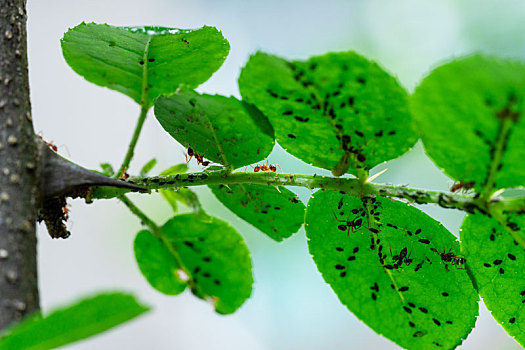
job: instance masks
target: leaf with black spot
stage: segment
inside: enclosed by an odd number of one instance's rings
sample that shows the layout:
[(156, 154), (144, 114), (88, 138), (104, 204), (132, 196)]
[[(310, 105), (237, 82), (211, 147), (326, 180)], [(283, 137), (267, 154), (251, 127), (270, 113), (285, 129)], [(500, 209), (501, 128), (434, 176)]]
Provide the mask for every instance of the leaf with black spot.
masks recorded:
[(137, 261), (142, 272), (153, 287), (166, 294), (177, 294), (182, 292), (180, 282), (185, 282), (197, 297), (212, 302), (217, 313), (224, 314), (229, 314), (234, 312), (250, 297), (253, 283), (252, 266), (249, 251), (243, 239), (234, 228), (224, 221), (205, 215), (186, 214), (173, 217), (162, 226), (162, 231), (158, 239), (146, 231), (139, 232), (135, 242), (135, 249)]
[(427, 153), (439, 167), (456, 180), (465, 182), (474, 182), (474, 189), (479, 191), (486, 186), (488, 182), (495, 182), (494, 189), (521, 186), (525, 183), (525, 167), (521, 166), (525, 147), (525, 118), (523, 118), (525, 102), (525, 64), (500, 58), (477, 55), (456, 60), (438, 67), (419, 84), (412, 98), (413, 117)]
[(274, 146), (273, 130), (265, 116), (255, 108), (232, 97), (205, 95), (200, 95), (192, 91), (185, 91), (166, 97), (159, 97), (155, 103), (155, 115), (162, 126), (169, 134), (186, 147), (191, 147), (193, 151), (214, 162), (233, 168), (237, 168), (251, 164), (266, 158)]
[(259, 52), (252, 56), (242, 71), (239, 80), (239, 89), (244, 100), (257, 106), (269, 119), (275, 130), (276, 139), (282, 147), (295, 156), (315, 166), (331, 170), (337, 177), (347, 172), (355, 174), (359, 168), (369, 169), (380, 163), (398, 157), (407, 151), (417, 140), (410, 117), (406, 93), (396, 80), (376, 64), (353, 52), (331, 53), (321, 56), (313, 57), (306, 61), (287, 61), (278, 57)]
[(281, 241), (299, 230), (304, 221), (305, 205), (296, 197), (298, 196), (281, 185), (277, 188), (263, 185), (255, 185), (244, 184), (240, 185), (223, 185), (209, 186), (216, 197), (227, 207), (238, 216), (251, 224), (266, 234), (271, 238), (277, 241)]
[(194, 30), (157, 27), (116, 27), (105, 24), (82, 23), (66, 32), (61, 41), (63, 54), (66, 61), (74, 71), (92, 83), (118, 91), (130, 97), (136, 102), (150, 107), (157, 96), (174, 92), (181, 86), (196, 87), (209, 79), (214, 72), (221, 66), (229, 52), (229, 43), (215, 27), (206, 27)]
[[(308, 202), (305, 225), (310, 252), (321, 274), (345, 306), (376, 332), (383, 335), (406, 349), (419, 349), (454, 348), (462, 342), (474, 326), (478, 310), (478, 296), (463, 266), (441, 255), (449, 252), (459, 257), (459, 245), (454, 236), (439, 223), (419, 210), (404, 203), (385, 198), (358, 198), (332, 191), (317, 191)], [(420, 239), (428, 240), (429, 244), (421, 243)]]
[(513, 337), (521, 344), (525, 346), (525, 277), (523, 270), (525, 259), (525, 250), (518, 244), (513, 235), (525, 237), (525, 218), (520, 215), (513, 215), (508, 217), (508, 222), (504, 225), (499, 224), (496, 220), (481, 214), (468, 214), (461, 227), (462, 249), (467, 260), (466, 265), (476, 284), (478, 291), (487, 307), (491, 311), (492, 315), (503, 327)]

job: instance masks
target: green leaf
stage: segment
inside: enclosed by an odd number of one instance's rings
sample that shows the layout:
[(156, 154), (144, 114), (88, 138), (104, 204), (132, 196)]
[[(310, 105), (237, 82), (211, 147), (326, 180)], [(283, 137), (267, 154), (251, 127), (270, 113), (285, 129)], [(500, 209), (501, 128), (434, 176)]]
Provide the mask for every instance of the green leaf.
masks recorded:
[(74, 71), (92, 83), (118, 91), (130, 97), (139, 104), (149, 107), (158, 95), (173, 93), (182, 85), (194, 88), (206, 81), (223, 63), (229, 51), (229, 43), (216, 28), (206, 26), (200, 29), (188, 30), (159, 27), (114, 27), (106, 24), (82, 23), (66, 32), (61, 42), (64, 58)]
[(37, 314), (31, 317), (9, 329), (0, 340), (0, 350), (20, 349), (29, 350), (45, 350), (59, 347), (96, 335), (130, 320), (149, 310), (149, 308), (138, 303), (133, 296), (120, 293), (106, 293), (84, 299), (75, 304), (57, 310), (44, 317)]
[(114, 175), (115, 173), (115, 172), (111, 164), (107, 163), (101, 163), (100, 166), (102, 170), (102, 174), (110, 177)]
[[(172, 208), (175, 213), (177, 212), (177, 202), (180, 202), (185, 205), (191, 208), (195, 213), (199, 213), (202, 211), (202, 207), (198, 198), (196, 194), (191, 190), (185, 187), (177, 189), (174, 188), (170, 189), (161, 189), (160, 192), (164, 198)], [(171, 167), (167, 169), (160, 174), (161, 176), (170, 175), (174, 175), (187, 172), (188, 168), (187, 164), (183, 163)]]
[(251, 224), (266, 234), (271, 238), (277, 241), (281, 241), (299, 230), (304, 221), (305, 208), (304, 204), (300, 201), (294, 193), (282, 186), (276, 188), (263, 185), (254, 185), (244, 184), (242, 185), (223, 185), (209, 186), (216, 197), (228, 208), (238, 216)]
[(347, 172), (355, 174), (359, 168), (369, 169), (380, 163), (402, 155), (416, 142), (417, 138), (411, 126), (406, 93), (397, 81), (376, 64), (353, 52), (332, 53), (311, 58), (307, 61), (287, 61), (281, 58), (259, 52), (252, 56), (242, 71), (239, 80), (239, 87), (243, 99), (259, 108), (269, 119), (275, 130), (275, 137), (279, 144), (290, 153), (312, 165), (331, 170), (337, 177)]
[(143, 275), (153, 288), (164, 294), (171, 295), (176, 295), (182, 293), (186, 287), (186, 283), (178, 274), (184, 275), (169, 249), (162, 240), (156, 237), (150, 232), (146, 230), (142, 230), (137, 235), (135, 239), (134, 246), (135, 257), (140, 270)]
[[(417, 209), (404, 203), (385, 198), (366, 197), (362, 199), (331, 191), (319, 191), (312, 196), (307, 206), (306, 231), (310, 252), (325, 281), (330, 285), (344, 305), (377, 333), (382, 334), (406, 349), (451, 349), (460, 344), (474, 326), (478, 310), (478, 297), (459, 257), (459, 245), (454, 236), (439, 223)], [(442, 259), (442, 253), (452, 253), (456, 259)]]
[(184, 173), (188, 171), (188, 165), (185, 163), (182, 163), (175, 165), (163, 171), (159, 174), (160, 176), (173, 175)]
[(154, 168), (157, 163), (157, 159), (153, 158), (144, 165), (141, 170), (139, 174), (139, 176), (144, 177)]
[[(140, 256), (139, 267), (142, 263), (141, 270), (153, 287), (161, 291), (178, 291), (178, 282), (182, 280), (177, 275), (176, 271), (181, 269), (188, 278), (186, 282), (197, 297), (210, 301), (215, 307), (216, 312), (223, 314), (229, 314), (234, 312), (248, 299), (251, 294), (253, 282), (252, 267), (249, 252), (242, 238), (235, 229), (225, 222), (205, 215), (187, 214), (176, 216), (165, 223), (162, 228), (161, 237), (165, 249), (160, 249), (160, 242), (152, 243), (155, 237), (150, 236), (139, 237), (142, 241), (145, 237), (151, 244), (152, 251), (146, 252), (144, 245)], [(143, 266), (147, 266), (148, 273), (144, 273)], [(172, 256), (166, 255), (167, 249)], [(139, 236), (146, 235), (140, 232)]]
[(230, 167), (237, 168), (254, 163), (263, 159), (271, 152), (274, 144), (273, 135), (267, 133), (271, 127), (265, 117), (256, 109), (232, 97), (205, 95), (200, 95), (192, 91), (185, 91), (168, 97), (159, 97), (155, 103), (155, 114), (159, 122), (168, 133), (186, 147), (191, 147), (193, 151), (214, 162)]
[(510, 232), (524, 236), (525, 217), (517, 216), (508, 219), (507, 227), (501, 225), (494, 219), (481, 214), (468, 214), (464, 221), (461, 230), (462, 248), (467, 260), (467, 267), (477, 286), (478, 291), (487, 307), (491, 311), (493, 316), (511, 336), (515, 338), (521, 345), (525, 346), (525, 277), (523, 270), (525, 259), (525, 251), (512, 236)]
[(525, 91), (525, 64), (498, 58), (476, 55), (454, 61), (437, 68), (423, 80), (413, 95), (412, 104), (414, 119), (428, 155), (452, 178), (466, 182), (475, 182), (475, 187), (478, 191), (495, 180), (494, 188), (505, 188), (525, 185), (525, 167), (521, 166), (525, 147), (525, 118), (523, 118)]

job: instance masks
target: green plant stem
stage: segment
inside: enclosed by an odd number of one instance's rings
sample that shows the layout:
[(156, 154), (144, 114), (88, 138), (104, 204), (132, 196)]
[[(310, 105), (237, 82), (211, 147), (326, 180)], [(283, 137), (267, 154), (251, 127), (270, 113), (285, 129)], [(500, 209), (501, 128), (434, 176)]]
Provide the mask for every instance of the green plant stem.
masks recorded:
[[(314, 175), (265, 173), (250, 173), (238, 172), (229, 174), (221, 171), (181, 174), (166, 176), (148, 177), (144, 178), (134, 177), (128, 181), (151, 190), (207, 185), (252, 184), (274, 186), (297, 186), (312, 189), (323, 189), (343, 191), (351, 195), (360, 196), (375, 195), (403, 199), (416, 204), (436, 204), (442, 207), (462, 210), (471, 213), (477, 210), (485, 212), (487, 207), (484, 202), (472, 195), (416, 189), (397, 185), (392, 185), (369, 183), (362, 184), (360, 180), (353, 178), (340, 178)], [(128, 192), (130, 192), (126, 189), (95, 187), (89, 199), (106, 199), (118, 197)], [(491, 206), (503, 207), (507, 210), (525, 210), (525, 198), (520, 202), (515, 197), (511, 200), (493, 200), (490, 204)]]
[(150, 230), (156, 237), (160, 238), (161, 234), (161, 230), (159, 226), (153, 221), (128, 198), (124, 196), (119, 197), (119, 198), (133, 214), (139, 218), (144, 226), (147, 226)]
[(117, 172), (114, 177), (119, 178), (125, 173), (132, 159), (134, 154), (134, 150), (141, 132), (144, 123), (146, 119), (149, 108), (149, 104), (146, 104), (141, 107), (141, 111), (131, 140), (129, 144), (127, 152), (121, 166)]
[(115, 175), (115, 178), (119, 178), (123, 176), (129, 166), (134, 154), (134, 150), (141, 132), (144, 123), (146, 119), (148, 110), (151, 106), (149, 97), (148, 68), (149, 47), (151, 39), (150, 36), (147, 41), (143, 55), (142, 74), (142, 86), (140, 106), (141, 106), (141, 111), (131, 140), (126, 155), (122, 164), (119, 170)]

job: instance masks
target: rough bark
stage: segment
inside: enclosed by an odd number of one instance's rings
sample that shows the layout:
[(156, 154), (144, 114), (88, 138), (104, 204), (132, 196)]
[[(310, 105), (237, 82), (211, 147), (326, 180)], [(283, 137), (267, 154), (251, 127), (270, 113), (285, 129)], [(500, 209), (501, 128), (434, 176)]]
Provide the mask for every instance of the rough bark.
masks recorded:
[(39, 297), (37, 281), (36, 248), (36, 230), (35, 225), (37, 212), (38, 194), (37, 176), (38, 172), (37, 150), (32, 123), (28, 78), (26, 24), (26, 0), (0, 0), (0, 173), (0, 330), (26, 315), (39, 309)]

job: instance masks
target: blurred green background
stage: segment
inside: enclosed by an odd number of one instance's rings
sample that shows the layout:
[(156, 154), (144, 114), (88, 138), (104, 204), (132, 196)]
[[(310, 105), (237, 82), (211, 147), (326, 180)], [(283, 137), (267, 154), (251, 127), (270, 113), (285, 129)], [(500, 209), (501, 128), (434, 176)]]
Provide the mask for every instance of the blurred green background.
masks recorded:
[[(525, 1), (382, 0), (268, 1), (156, 0), (76, 0), (30, 1), (28, 5), (28, 31), (31, 92), (35, 130), (57, 145), (61, 154), (88, 168), (97, 168), (100, 162), (111, 162), (117, 167), (122, 160), (139, 111), (132, 100), (115, 92), (89, 84), (71, 70), (62, 58), (59, 41), (65, 31), (83, 21), (124, 25), (157, 25), (182, 28), (195, 28), (206, 24), (219, 28), (230, 42), (231, 52), (224, 65), (199, 91), (239, 96), (236, 81), (242, 66), (253, 51), (262, 50), (289, 58), (300, 59), (332, 51), (354, 50), (376, 61), (399, 80), (411, 92), (425, 74), (441, 62), (473, 52), (482, 52), (510, 57), (525, 58)], [(154, 307), (154, 311), (118, 329), (67, 348), (72, 349), (242, 349), (398, 349), (396, 345), (377, 335), (342, 306), (330, 288), (325, 284), (308, 254), (303, 229), (283, 243), (277, 244), (223, 208), (207, 188), (197, 188), (204, 206), (213, 215), (231, 222), (245, 238), (252, 253), (256, 283), (252, 297), (233, 317), (214, 314), (211, 306), (187, 293), (177, 297), (166, 297), (149, 287), (136, 266), (132, 248), (134, 236), (140, 228), (139, 221), (115, 200), (97, 202), (89, 206), (80, 201), (72, 201), (69, 225), (73, 235), (67, 240), (51, 241), (44, 226), (39, 227), (39, 270), (43, 310), (100, 290), (125, 289)], [(371, 174), (389, 168), (377, 181), (445, 191), (453, 184), (425, 155), (419, 142), (407, 155), (371, 170)], [(158, 161), (157, 172), (184, 160), (183, 148), (164, 132), (151, 114), (145, 125), (130, 172), (137, 173), (141, 166), (154, 156)], [(519, 349), (519, 345), (502, 330), (482, 304), (476, 327), (460, 349)], [(271, 163), (279, 163), (284, 172), (325, 174), (329, 172), (313, 168), (287, 154), (277, 146), (269, 158)], [(134, 198), (139, 205), (160, 223), (170, 218), (171, 210), (157, 194)], [(463, 213), (424, 205), (423, 210), (457, 234), (463, 218)], [(306, 203), (311, 193), (303, 188), (293, 188)], [(192, 170), (200, 170), (191, 162)]]

